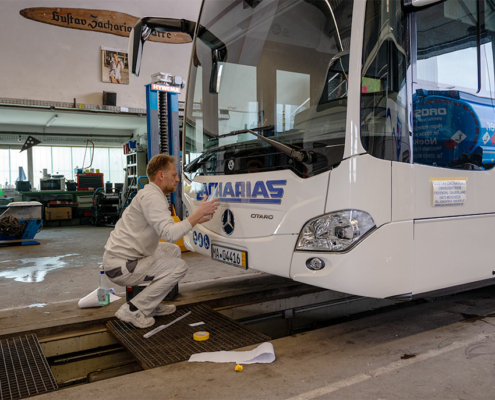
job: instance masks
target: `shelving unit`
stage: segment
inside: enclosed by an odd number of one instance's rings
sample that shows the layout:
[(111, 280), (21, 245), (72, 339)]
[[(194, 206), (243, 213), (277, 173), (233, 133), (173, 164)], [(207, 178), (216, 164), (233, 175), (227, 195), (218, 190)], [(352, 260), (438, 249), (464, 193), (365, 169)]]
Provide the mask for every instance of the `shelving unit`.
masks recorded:
[(126, 167), (128, 172), (127, 179), (127, 184), (129, 188), (137, 190), (137, 178), (140, 176), (146, 175), (147, 157), (145, 152), (135, 152), (133, 153), (126, 154)]

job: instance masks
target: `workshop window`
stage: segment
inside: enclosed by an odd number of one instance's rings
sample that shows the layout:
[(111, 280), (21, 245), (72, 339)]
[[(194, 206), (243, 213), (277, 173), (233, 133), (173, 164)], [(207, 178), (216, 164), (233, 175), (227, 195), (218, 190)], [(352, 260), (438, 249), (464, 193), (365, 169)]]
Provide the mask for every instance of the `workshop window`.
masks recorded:
[(36, 146), (32, 148), (33, 156), (33, 187), (39, 190), (40, 188), (40, 180), (43, 176), (43, 169), (47, 169), (47, 173), (52, 174), (52, 160), (51, 147), (41, 146)]
[(25, 179), (27, 179), (28, 172), (27, 163), (27, 152), (20, 153), (20, 148), (14, 148), (10, 147), (10, 174), (9, 176), (11, 185), (15, 185), (15, 181), (19, 179), (19, 168), (22, 167), (25, 175)]
[(0, 187), (5, 187), (9, 185), (10, 183), (10, 165), (9, 154), (10, 150), (8, 148), (6, 149), (0, 149)]
[[(91, 148), (87, 149), (83, 147), (73, 147), (72, 150), (72, 161), (73, 169), (76, 168), (83, 168), (89, 166), (91, 161)], [(72, 178), (75, 179), (75, 176)]]
[(19, 167), (22, 167), (27, 180), (28, 173), (27, 164), (27, 153), (25, 152), (20, 153), (21, 147), (14, 146), (10, 146), (6, 148), (0, 149), (0, 181), (1, 187), (15, 187), (15, 182), (19, 176)]
[(94, 151), (93, 163), (91, 167), (95, 170), (98, 169), (100, 173), (104, 174), (103, 176), (104, 182), (112, 182), (112, 178), (110, 174), (109, 165), (109, 158), (110, 156), (108, 148), (95, 148)]
[(71, 147), (51, 147), (52, 163), (52, 170), (54, 174), (58, 174), (63, 175), (68, 179), (72, 179), (73, 173), (73, 168), (71, 160)]
[[(40, 186), (40, 180), (43, 176), (43, 169), (47, 169), (47, 173), (52, 175), (55, 174), (63, 175), (68, 180), (77, 180), (73, 170), (77, 167), (82, 168), (84, 160), (84, 166), (89, 167), (92, 156), (92, 149), (88, 147), (87, 151), (84, 147), (72, 147), (42, 146), (33, 147), (33, 188), (39, 190)], [(123, 183), (125, 178), (125, 171), (124, 173), (125, 162), (122, 148), (95, 148), (95, 154), (93, 158), (93, 164), (91, 168), (98, 169), (104, 174), (104, 182), (109, 181), (113, 183)], [(27, 151), (20, 153), (20, 147), (14, 146), (10, 146), (5, 148), (0, 148), (0, 187), (15, 187), (15, 182), (19, 176), (19, 167), (23, 167), (27, 180), (29, 176), (27, 164)]]
[(125, 157), (121, 148), (109, 148), (109, 180), (114, 183), (124, 183), (124, 175)]

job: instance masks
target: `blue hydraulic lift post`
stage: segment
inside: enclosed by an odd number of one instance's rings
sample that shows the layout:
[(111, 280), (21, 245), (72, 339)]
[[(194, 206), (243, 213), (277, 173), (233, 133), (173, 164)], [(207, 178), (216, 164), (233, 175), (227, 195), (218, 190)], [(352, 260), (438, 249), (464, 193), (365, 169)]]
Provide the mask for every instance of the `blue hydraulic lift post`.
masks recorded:
[(168, 109), (168, 125), (169, 141), (170, 153), (175, 157), (176, 161), (175, 165), (180, 175), (180, 143), (179, 120), (179, 113), (178, 94), (168, 93), (168, 99), (167, 103)]
[[(158, 98), (158, 92), (165, 92), (167, 96), (168, 130), (169, 154), (175, 157), (175, 165), (180, 176), (181, 176), (180, 167), (180, 144), (179, 121), (179, 117), (178, 96), (181, 92), (181, 88), (177, 87), (160, 84), (152, 84), (145, 85), (146, 89), (147, 123), (148, 153), (148, 161), (154, 156), (160, 153), (160, 132), (159, 121)], [(175, 193), (171, 193), (171, 202), (174, 206), (177, 214), (181, 219), (182, 215), (181, 188), (181, 183), (179, 183), (177, 193), (179, 201), (175, 199)]]
[(146, 99), (147, 121), (147, 130), (148, 152), (148, 162), (155, 155), (159, 154), (159, 125), (158, 102), (158, 92), (151, 89), (152, 84), (145, 85), (146, 89)]

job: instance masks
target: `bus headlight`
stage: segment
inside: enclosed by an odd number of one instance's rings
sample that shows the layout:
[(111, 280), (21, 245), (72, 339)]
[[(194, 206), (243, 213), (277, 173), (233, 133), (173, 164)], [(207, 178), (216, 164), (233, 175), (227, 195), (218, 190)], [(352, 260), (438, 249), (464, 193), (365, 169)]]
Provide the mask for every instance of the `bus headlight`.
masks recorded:
[(322, 251), (339, 252), (347, 250), (354, 245), (370, 231), (375, 228), (375, 224), (372, 218), (368, 213), (357, 210), (343, 210), (321, 216), (311, 220), (303, 227), (298, 239), (296, 250)]

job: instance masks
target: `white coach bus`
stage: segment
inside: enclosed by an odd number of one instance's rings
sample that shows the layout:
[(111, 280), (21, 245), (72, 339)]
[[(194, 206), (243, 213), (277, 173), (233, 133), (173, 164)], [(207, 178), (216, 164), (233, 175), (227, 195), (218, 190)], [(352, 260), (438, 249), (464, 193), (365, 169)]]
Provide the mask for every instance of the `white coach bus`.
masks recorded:
[(134, 71), (145, 39), (151, 30), (188, 32), (194, 40), (188, 80), (183, 142), (183, 208), (191, 213), (205, 195), (219, 197), (222, 204), (210, 222), (197, 227), (183, 240), (189, 249), (241, 268), (250, 268), (328, 289), (377, 298), (407, 298), (428, 293), (494, 284), (495, 266), (492, 249), (495, 244), (495, 61), (495, 3), (491, 0), (204, 0), (198, 22), (155, 18), (141, 19), (132, 38)]

